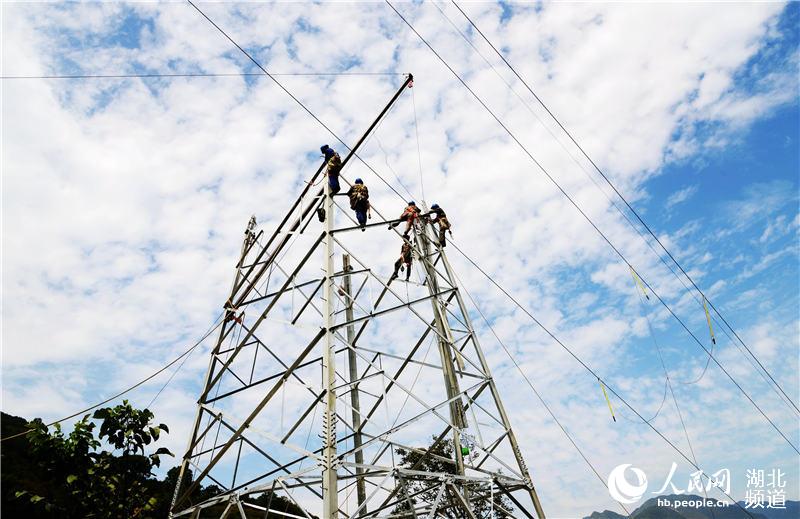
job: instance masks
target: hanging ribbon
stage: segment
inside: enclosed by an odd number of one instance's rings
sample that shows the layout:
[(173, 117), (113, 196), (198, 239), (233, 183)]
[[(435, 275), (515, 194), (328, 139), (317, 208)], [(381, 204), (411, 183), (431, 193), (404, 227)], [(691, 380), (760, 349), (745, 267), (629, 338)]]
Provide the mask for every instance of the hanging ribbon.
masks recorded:
[(598, 377), (598, 383), (600, 384), (603, 394), (605, 398), (612, 417), (613, 421), (616, 422), (616, 420), (611, 402), (608, 395), (605, 387), (601, 380)]
[(636, 273), (632, 266), (629, 265), (630, 271), (633, 278), (635, 282), (644, 295), (648, 300), (650, 299), (646, 288), (642, 281)]
[(716, 344), (715, 336), (712, 325), (711, 320), (710, 314), (708, 309), (705, 296), (703, 296), (703, 306), (709, 329), (711, 338), (713, 344)]

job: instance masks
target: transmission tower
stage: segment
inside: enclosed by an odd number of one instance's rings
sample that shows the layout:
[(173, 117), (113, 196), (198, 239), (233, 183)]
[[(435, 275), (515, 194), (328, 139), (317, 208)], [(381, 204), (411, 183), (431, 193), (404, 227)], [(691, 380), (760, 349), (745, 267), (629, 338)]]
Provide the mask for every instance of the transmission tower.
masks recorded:
[[(391, 280), (389, 274), (403, 241), (398, 231), (387, 232), (389, 220), (373, 209), (373, 219), (362, 232), (341, 194), (332, 196), (321, 165), (268, 240), (252, 218), (247, 226), (232, 288), (225, 304), (225, 318), (212, 351), (188, 446), (183, 457), (171, 509), (170, 517), (355, 518), (456, 518), (544, 516), (528, 470), (444, 249), (437, 243), (428, 220), (420, 217), (407, 233), (415, 257), (412, 281)], [(413, 79), (409, 77), (343, 160), (343, 169)], [(198, 489), (216, 484), (218, 495), (199, 495)]]

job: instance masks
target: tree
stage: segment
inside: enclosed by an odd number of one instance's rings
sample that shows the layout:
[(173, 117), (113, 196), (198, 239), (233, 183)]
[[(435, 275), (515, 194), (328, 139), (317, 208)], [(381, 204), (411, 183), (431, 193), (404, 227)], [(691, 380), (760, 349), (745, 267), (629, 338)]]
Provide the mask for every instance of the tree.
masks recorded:
[[(400, 465), (414, 470), (455, 475), (456, 471), (452, 440), (444, 440), (437, 443), (434, 436), (434, 442), (428, 447), (430, 455), (424, 456), (420, 452), (424, 448), (412, 450), (397, 448), (396, 452), (400, 457)], [(491, 490), (484, 485), (473, 484), (468, 486), (469, 501), (472, 512), (479, 519), (505, 519), (513, 517), (502, 510), (514, 510), (506, 497), (496, 491), (492, 497)], [(405, 491), (410, 497), (396, 506), (394, 512), (402, 517), (405, 512), (411, 516), (411, 507), (421, 503), (432, 503), (436, 500), (440, 487), (440, 481), (421, 478), (404, 479)], [(452, 519), (463, 519), (465, 515), (459, 499), (453, 492), (453, 488), (447, 488), (437, 510), (439, 514)]]
[[(159, 500), (152, 495), (155, 481), (152, 470), (159, 466), (161, 455), (173, 456), (168, 449), (162, 447), (149, 454), (145, 453), (145, 447), (158, 440), (161, 434), (170, 432), (165, 424), (153, 425), (153, 412), (147, 409), (137, 410), (125, 400), (121, 405), (97, 410), (91, 418), (101, 421), (98, 439), (93, 435), (96, 425), (87, 415), (77, 422), (69, 435), (64, 434), (59, 424), (54, 425), (52, 433), (41, 419), (35, 419), (26, 426), (30, 431), (27, 435), (29, 465), (35, 476), (30, 485), (21, 484), (15, 493), (17, 498), (26, 500), (38, 509), (37, 516), (47, 517), (84, 518), (152, 517), (152, 513)], [(112, 450), (99, 450), (104, 439)]]

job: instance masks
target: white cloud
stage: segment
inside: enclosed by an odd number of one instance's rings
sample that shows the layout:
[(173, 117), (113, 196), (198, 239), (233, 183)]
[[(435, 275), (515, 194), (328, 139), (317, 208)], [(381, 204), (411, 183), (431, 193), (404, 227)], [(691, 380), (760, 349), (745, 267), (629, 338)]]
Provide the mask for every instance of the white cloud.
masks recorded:
[[(124, 387), (178, 354), (218, 313), (229, 286), (244, 225), (252, 212), (269, 231), (317, 164), (317, 146), (334, 140), (267, 78), (189, 78), (166, 80), (13, 81), (3, 82), (3, 409), (22, 415), (54, 418)], [(660, 369), (651, 350), (643, 312), (650, 311), (674, 368), (698, 373), (705, 361), (701, 349), (685, 340), (663, 310), (639, 304), (628, 269), (454, 79), (384, 5), (360, 4), (203, 5), (204, 10), (274, 71), (330, 71), (354, 60), (358, 71), (413, 71), (426, 196), (448, 210), (456, 242), (631, 399), (649, 411), (662, 389)], [(669, 162), (701, 151), (709, 139), (688, 128), (703, 121), (721, 125), (723, 137), (744, 128), (786, 100), (791, 83), (784, 70), (770, 70), (756, 94), (739, 91), (733, 77), (764, 43), (781, 8), (780, 4), (712, 5), (551, 4), (538, 9), (518, 4), (510, 21), (500, 23), (498, 5), (469, 4), (468, 11), (601, 166), (632, 200), (649, 197), (644, 182)], [(251, 65), (221, 36), (185, 4), (85, 5), (10, 4), (3, 7), (4, 75), (58, 72), (69, 58), (89, 72), (129, 72), (132, 59), (152, 70), (235, 72)], [(515, 310), (454, 252), (450, 260), (556, 411), (603, 472), (625, 460), (639, 460), (658, 472), (675, 456), (641, 426), (611, 424), (596, 383), (519, 311)], [(684, 291), (550, 137), (431, 6), (402, 4), (416, 26), (477, 91), (698, 334), (705, 338), (704, 317)], [(537, 478), (546, 508), (563, 517), (614, 506), (511, 369), (501, 350), (483, 341), (534, 474), (559, 474), (562, 479)], [(397, 77), (279, 77), (282, 82), (341, 136), (353, 141), (397, 87)], [(729, 445), (773, 437), (719, 373), (710, 368), (699, 396), (686, 389), (687, 416), (704, 460), (742, 463), (707, 438), (723, 430)], [(391, 182), (387, 160), (416, 197), (421, 193), (411, 101), (406, 92), (376, 134), (389, 157), (371, 140), (361, 155)], [(788, 182), (754, 186), (744, 199), (729, 204), (730, 223), (701, 226), (695, 222), (661, 240), (680, 257), (705, 257), (686, 238), (756, 220), (763, 206), (791, 201)], [(155, 405), (158, 417), (171, 425), (170, 446), (178, 452), (185, 443), (207, 357), (198, 351)], [(129, 11), (152, 20), (137, 49), (124, 49), (110, 41)], [(366, 258), (388, 275), (397, 244), (389, 237), (377, 235), (361, 245)], [(377, 209), (399, 214), (401, 202), (361, 165), (351, 168), (369, 184)], [(774, 359), (797, 352), (797, 340), (768, 341), (753, 323), (758, 351)], [(670, 438), (683, 438), (676, 414), (667, 408), (657, 422)], [(796, 382), (797, 369), (790, 364), (771, 366), (782, 381)], [(698, 188), (688, 185), (664, 202), (675, 209)], [(762, 399), (771, 392), (749, 371), (740, 372)], [(162, 382), (154, 382), (132, 396), (144, 406)], [(756, 275), (768, 255), (742, 259)], [(698, 280), (715, 264), (705, 260), (691, 274)], [(716, 412), (714, 427), (701, 420), (710, 404)], [(741, 363), (727, 344), (721, 352), (731, 364)], [(69, 34), (83, 35), (88, 45), (69, 45)], [(770, 442), (764, 457), (784, 452)], [(525, 92), (509, 73), (500, 69), (519, 92)], [(798, 424), (780, 423), (795, 432)]]
[(698, 189), (698, 185), (691, 185), (693, 186), (688, 186), (675, 192), (668, 197), (666, 202), (665, 207), (668, 210), (679, 204), (683, 203), (692, 197), (697, 193)]

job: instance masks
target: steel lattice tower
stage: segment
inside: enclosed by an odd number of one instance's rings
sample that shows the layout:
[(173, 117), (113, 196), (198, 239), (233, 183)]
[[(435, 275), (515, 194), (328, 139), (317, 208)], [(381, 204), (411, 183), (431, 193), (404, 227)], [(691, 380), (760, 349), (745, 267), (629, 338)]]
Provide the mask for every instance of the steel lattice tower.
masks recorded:
[[(328, 182), (314, 192), (313, 183), (324, 176), (324, 165), (319, 168), (268, 240), (252, 218), (247, 226), (232, 288), (225, 304), (225, 320), (216, 339), (173, 500), (171, 517), (425, 518), (478, 518), (493, 510), (493, 517), (544, 517), (535, 489), (444, 249), (438, 246), (430, 225), (420, 218), (410, 232), (418, 282), (391, 281), (387, 272), (401, 243), (398, 232), (386, 232), (389, 221), (378, 214), (362, 233), (340, 195), (330, 196)], [(411, 75), (343, 160), (343, 168), (412, 80)], [(193, 497), (200, 485), (217, 485), (222, 493), (197, 503)], [(295, 503), (304, 515), (273, 509), (273, 495)], [(378, 256), (384, 264), (381, 271), (365, 260)], [(253, 497), (268, 494), (267, 503), (253, 504)]]

